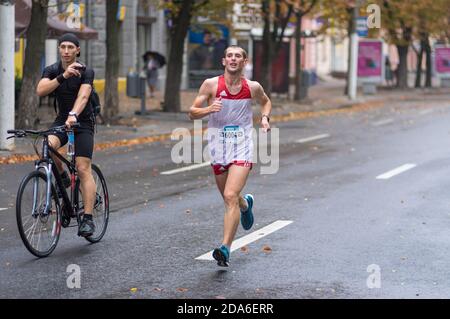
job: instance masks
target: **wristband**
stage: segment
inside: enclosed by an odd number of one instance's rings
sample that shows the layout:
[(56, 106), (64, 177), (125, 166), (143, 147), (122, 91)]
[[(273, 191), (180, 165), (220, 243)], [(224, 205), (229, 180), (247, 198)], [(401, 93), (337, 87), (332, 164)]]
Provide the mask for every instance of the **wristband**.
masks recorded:
[(73, 111), (69, 112), (69, 116), (74, 116), (76, 119), (78, 123), (78, 116), (76, 112), (71, 112)]
[(261, 116), (261, 119), (265, 117), (267, 118), (268, 122), (270, 122), (270, 117), (268, 115), (264, 114)]
[(64, 74), (61, 74), (56, 77), (56, 78), (59, 84), (61, 84), (67, 79), (62, 75)]

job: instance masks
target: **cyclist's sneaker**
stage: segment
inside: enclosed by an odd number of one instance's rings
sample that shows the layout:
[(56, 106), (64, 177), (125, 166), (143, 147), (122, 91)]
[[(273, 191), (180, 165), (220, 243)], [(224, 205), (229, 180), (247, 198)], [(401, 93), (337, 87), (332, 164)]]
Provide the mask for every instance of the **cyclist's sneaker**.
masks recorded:
[(246, 211), (241, 211), (241, 223), (243, 227), (245, 230), (249, 230), (252, 226), (254, 221), (254, 219), (252, 211), (254, 199), (252, 195), (251, 194), (247, 194), (243, 197), (247, 200), (248, 207)]
[(79, 236), (86, 237), (88, 237), (92, 235), (95, 231), (95, 226), (93, 220), (92, 222), (92, 218), (88, 218), (84, 217), (79, 229)]
[(220, 266), (224, 267), (228, 267), (229, 259), (229, 249), (223, 245), (219, 248), (214, 249), (213, 253), (213, 257), (216, 261), (217, 259), (217, 265)]
[(64, 187), (67, 188), (71, 186), (71, 179), (67, 172), (68, 171), (64, 171), (61, 175), (62, 180), (63, 184)]

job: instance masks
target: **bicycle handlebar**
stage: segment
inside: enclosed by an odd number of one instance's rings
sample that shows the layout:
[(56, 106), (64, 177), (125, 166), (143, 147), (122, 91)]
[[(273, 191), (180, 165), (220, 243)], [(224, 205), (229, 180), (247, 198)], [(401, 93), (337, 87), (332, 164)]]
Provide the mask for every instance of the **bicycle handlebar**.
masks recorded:
[(65, 133), (70, 131), (74, 128), (78, 128), (80, 127), (80, 123), (75, 123), (71, 126), (70, 130), (64, 125), (51, 128), (47, 130), (38, 131), (34, 130), (7, 130), (8, 135), (9, 134), (14, 134), (11, 136), (7, 137), (7, 139), (15, 137), (21, 138), (26, 136), (30, 134), (33, 135), (39, 135), (43, 136), (47, 135), (51, 133)]

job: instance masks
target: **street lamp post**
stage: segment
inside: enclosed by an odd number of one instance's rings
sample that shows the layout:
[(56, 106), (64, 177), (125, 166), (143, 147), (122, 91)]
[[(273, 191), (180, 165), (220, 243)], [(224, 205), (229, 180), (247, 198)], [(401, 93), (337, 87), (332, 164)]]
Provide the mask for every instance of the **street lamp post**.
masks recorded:
[(357, 73), (358, 37), (356, 26), (359, 7), (358, 1), (355, 1), (353, 5), (352, 16), (352, 22), (353, 24), (352, 33), (350, 36), (350, 44), (351, 48), (350, 53), (350, 64), (348, 67), (349, 76), (348, 91), (348, 96), (350, 100), (355, 100), (357, 92)]
[(0, 70), (0, 149), (4, 149), (9, 150), (13, 149), (14, 145), (13, 139), (6, 140), (7, 135), (6, 131), (9, 129), (14, 129), (15, 105), (15, 91), (14, 68), (15, 34), (15, 15), (14, 0), (0, 0)]

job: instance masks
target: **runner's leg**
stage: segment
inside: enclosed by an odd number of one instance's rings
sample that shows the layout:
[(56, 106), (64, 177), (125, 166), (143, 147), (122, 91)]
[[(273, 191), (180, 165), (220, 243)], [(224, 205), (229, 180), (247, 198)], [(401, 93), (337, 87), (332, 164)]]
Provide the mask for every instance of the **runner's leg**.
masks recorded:
[[(215, 178), (217, 186), (223, 198), (224, 198), (224, 193), (225, 187), (227, 180), (228, 175), (228, 171), (220, 175), (215, 175)], [(247, 208), (248, 207), (247, 202), (240, 193), (239, 196), (239, 206), (241, 210), (245, 211)]]
[(236, 165), (232, 165), (229, 169), (223, 194), (226, 208), (226, 212), (224, 218), (224, 231), (223, 244), (230, 246), (235, 236), (240, 220), (240, 209), (239, 205), (240, 199), (240, 194), (245, 185), (250, 171), (250, 167), (245, 167)]

